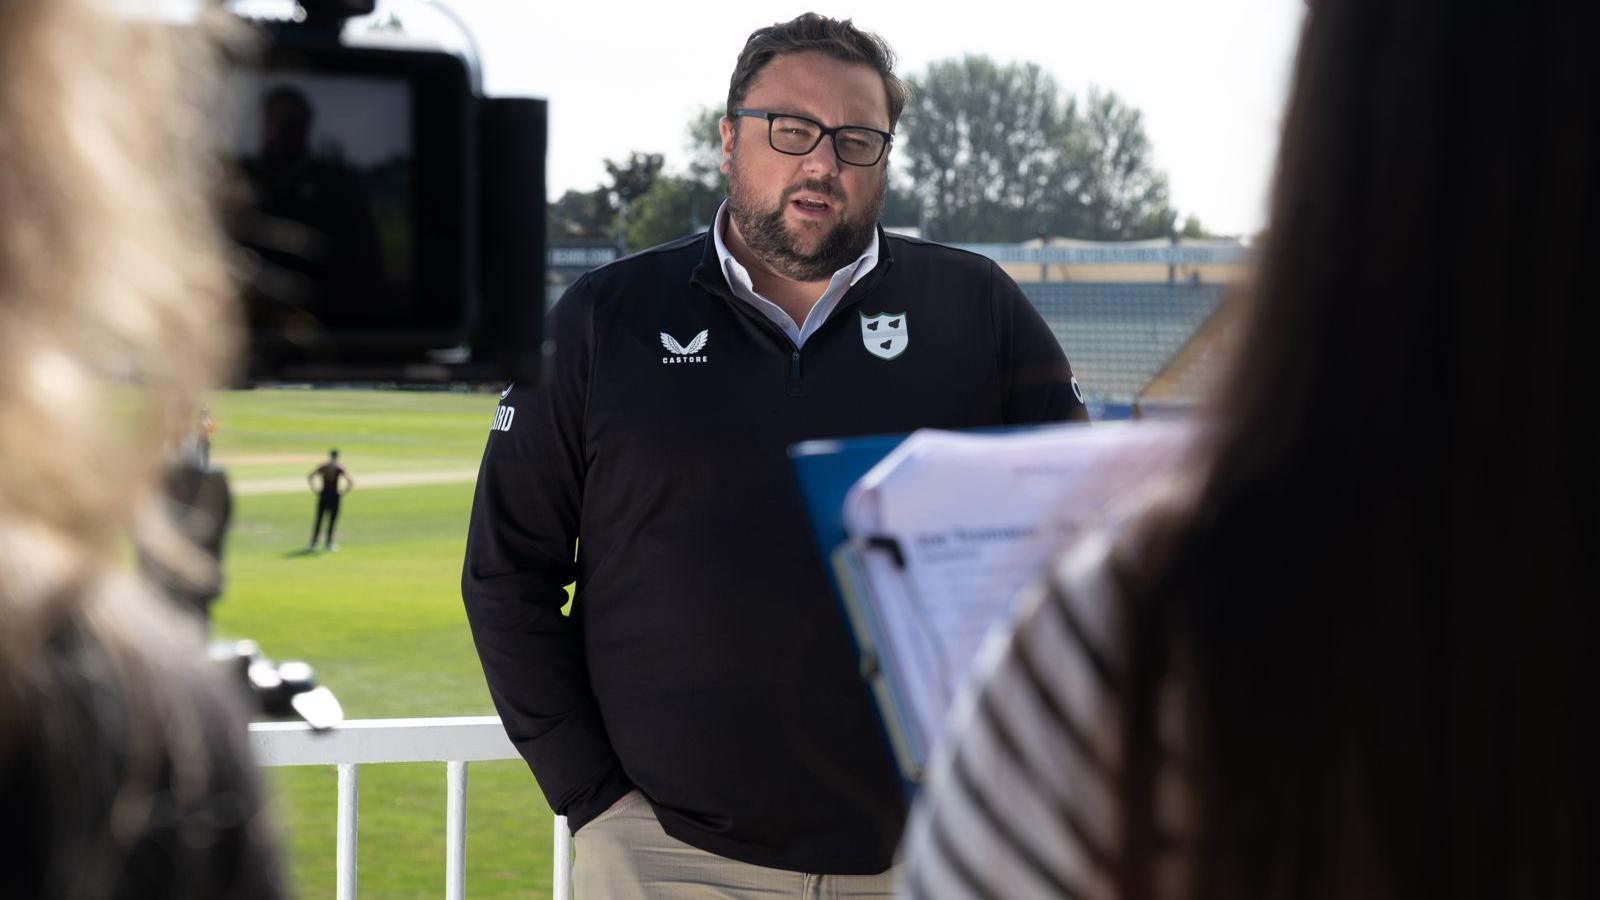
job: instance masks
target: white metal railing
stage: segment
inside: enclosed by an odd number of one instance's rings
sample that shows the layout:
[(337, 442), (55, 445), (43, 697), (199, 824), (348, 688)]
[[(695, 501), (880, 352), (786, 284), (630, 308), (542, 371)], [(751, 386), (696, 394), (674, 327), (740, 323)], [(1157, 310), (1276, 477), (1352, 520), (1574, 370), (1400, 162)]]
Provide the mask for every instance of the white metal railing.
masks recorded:
[[(265, 766), (336, 765), (338, 771), (337, 900), (356, 900), (358, 766), (363, 764), (445, 762), (447, 770), (446, 853), (446, 900), (462, 900), (465, 896), (465, 856), (467, 773), (468, 762), (519, 759), (496, 716), (407, 719), (352, 720), (325, 732), (314, 732), (305, 723), (289, 722), (254, 723), (249, 726), (251, 743), (258, 762)], [(564, 816), (555, 817), (553, 900), (570, 900), (571, 836)]]

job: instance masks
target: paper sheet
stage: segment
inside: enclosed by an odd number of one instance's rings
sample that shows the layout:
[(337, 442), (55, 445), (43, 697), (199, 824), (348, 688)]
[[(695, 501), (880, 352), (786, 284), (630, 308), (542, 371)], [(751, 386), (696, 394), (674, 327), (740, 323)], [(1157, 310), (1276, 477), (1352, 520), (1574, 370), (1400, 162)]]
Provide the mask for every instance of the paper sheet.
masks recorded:
[[(945, 713), (983, 639), (995, 625), (1009, 620), (1013, 598), (1075, 534), (1121, 516), (1176, 469), (1194, 431), (1183, 422), (1052, 427), (1013, 433), (980, 434), (928, 431), (915, 433), (863, 477), (846, 498), (844, 523), (861, 560), (854, 574), (866, 581), (874, 639), (892, 687), (906, 740), (921, 759), (939, 730)], [(894, 557), (890, 545), (898, 548), (904, 567)]]

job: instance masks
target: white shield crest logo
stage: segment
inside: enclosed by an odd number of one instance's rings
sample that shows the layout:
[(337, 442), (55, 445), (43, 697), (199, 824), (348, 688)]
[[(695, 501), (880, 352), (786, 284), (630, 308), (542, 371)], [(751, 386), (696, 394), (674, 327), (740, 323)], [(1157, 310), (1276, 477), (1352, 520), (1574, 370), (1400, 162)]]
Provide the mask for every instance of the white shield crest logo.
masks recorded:
[(905, 314), (886, 313), (870, 317), (861, 312), (861, 329), (864, 345), (869, 352), (882, 359), (891, 360), (903, 353), (908, 346), (909, 338), (907, 319)]

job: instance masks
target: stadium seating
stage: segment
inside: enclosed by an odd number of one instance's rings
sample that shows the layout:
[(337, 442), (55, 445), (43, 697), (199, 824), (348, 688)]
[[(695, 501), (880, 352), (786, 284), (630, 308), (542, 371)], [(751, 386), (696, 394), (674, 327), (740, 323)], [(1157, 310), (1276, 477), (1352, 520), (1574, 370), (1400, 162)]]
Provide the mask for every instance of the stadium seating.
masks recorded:
[(1219, 284), (1025, 282), (1020, 285), (1060, 342), (1086, 396), (1094, 404), (1130, 404), (1216, 310), (1229, 287)]

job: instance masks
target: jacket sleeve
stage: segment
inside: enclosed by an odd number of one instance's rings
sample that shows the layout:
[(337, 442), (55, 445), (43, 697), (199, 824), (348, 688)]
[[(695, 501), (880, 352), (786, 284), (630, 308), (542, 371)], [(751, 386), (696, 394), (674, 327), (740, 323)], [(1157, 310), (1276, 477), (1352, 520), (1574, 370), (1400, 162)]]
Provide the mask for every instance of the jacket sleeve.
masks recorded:
[(490, 694), (509, 737), (529, 765), (552, 809), (566, 817), (575, 832), (632, 788), (610, 744), (589, 684), (581, 635), (574, 621), (560, 612), (567, 599), (565, 587), (576, 579), (575, 553), (585, 472), (584, 417), (593, 347), (592, 306), (585, 279), (578, 280), (551, 312), (550, 321), (555, 360), (542, 385), (509, 387), (496, 413), (480, 468), (469, 528), (462, 583), (465, 607)]
[(1035, 308), (1010, 276), (990, 262), (991, 304), (1001, 369), (1007, 386), (1002, 413), (1005, 424), (1025, 424), (1068, 421), (1089, 421), (1080, 388), (1059, 342)]

